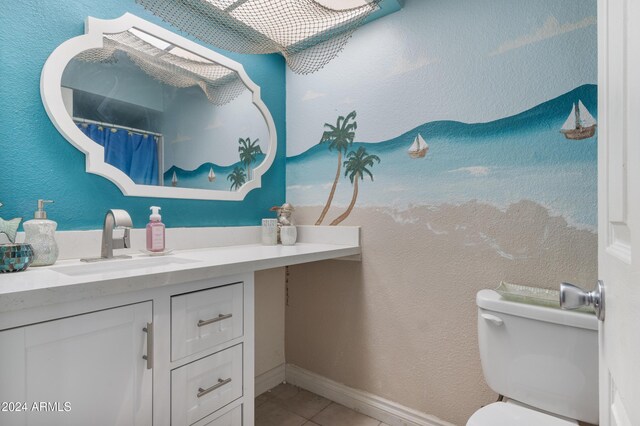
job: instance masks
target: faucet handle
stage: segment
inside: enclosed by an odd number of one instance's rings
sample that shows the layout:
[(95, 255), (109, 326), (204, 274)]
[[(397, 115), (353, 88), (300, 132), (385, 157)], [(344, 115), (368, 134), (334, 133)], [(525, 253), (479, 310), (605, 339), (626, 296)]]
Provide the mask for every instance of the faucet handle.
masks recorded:
[(133, 228), (132, 221), (130, 216), (126, 210), (118, 209), (111, 209), (110, 212), (112, 213), (114, 220), (114, 227), (121, 228)]
[(130, 229), (133, 227), (131, 218), (127, 211), (120, 209), (112, 209), (114, 216), (114, 223), (117, 228), (124, 228), (124, 234), (122, 240), (122, 248), (131, 248), (130, 233)]
[[(109, 258), (113, 257), (113, 249), (131, 248), (130, 235), (130, 229), (133, 227), (131, 218), (127, 211), (120, 209), (110, 209), (105, 216), (105, 226), (103, 230), (103, 253), (102, 257)], [(121, 238), (114, 239), (113, 230), (118, 228), (123, 229), (124, 233), (123, 237)]]

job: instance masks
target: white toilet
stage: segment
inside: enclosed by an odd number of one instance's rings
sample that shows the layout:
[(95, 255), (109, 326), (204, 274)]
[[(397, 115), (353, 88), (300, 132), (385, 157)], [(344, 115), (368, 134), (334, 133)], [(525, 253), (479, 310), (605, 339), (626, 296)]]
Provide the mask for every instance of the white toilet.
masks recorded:
[(598, 424), (598, 324), (595, 315), (506, 301), (494, 290), (483, 290), (477, 293), (479, 349), (484, 376), (490, 388), (505, 397), (508, 401), (492, 403), (476, 411), (467, 422), (467, 426), (559, 426), (578, 425), (578, 420), (594, 424)]

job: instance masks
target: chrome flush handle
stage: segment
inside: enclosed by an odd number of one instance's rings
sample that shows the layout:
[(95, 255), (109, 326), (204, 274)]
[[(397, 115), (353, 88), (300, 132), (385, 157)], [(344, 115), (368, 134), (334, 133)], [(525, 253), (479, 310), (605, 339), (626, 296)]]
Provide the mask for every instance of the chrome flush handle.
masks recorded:
[(206, 389), (201, 388), (203, 387), (198, 388), (197, 398), (200, 398), (205, 395), (227, 384), (232, 382), (232, 378), (222, 379), (219, 378), (217, 383), (210, 387)]
[(588, 292), (579, 287), (572, 284), (563, 282), (560, 287), (560, 308), (569, 310), (579, 308), (583, 306), (592, 306), (599, 320), (604, 321), (605, 315), (605, 305), (604, 296), (605, 294), (604, 283), (599, 279), (595, 290)]
[(230, 314), (220, 314), (216, 317), (206, 320), (199, 320), (197, 324), (198, 327), (201, 327), (210, 324), (222, 321), (227, 319), (232, 318), (233, 314), (229, 313)]

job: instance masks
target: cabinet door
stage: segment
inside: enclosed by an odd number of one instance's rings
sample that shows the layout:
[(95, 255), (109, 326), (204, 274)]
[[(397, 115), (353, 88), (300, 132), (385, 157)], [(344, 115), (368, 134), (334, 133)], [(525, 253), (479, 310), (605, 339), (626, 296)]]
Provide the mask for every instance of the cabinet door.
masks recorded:
[(0, 424), (23, 425), (106, 425), (136, 426), (152, 424), (152, 373), (143, 357), (147, 352), (146, 323), (152, 321), (152, 302), (140, 303), (27, 326), (0, 332), (0, 400), (8, 411), (0, 411)]

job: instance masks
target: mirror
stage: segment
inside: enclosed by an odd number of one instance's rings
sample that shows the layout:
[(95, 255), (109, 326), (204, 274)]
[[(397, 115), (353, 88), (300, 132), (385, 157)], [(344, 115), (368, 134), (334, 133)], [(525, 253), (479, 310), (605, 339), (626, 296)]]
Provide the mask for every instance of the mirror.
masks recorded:
[(44, 66), (41, 81), (41, 93), (47, 113), (63, 136), (86, 155), (86, 170), (105, 177), (115, 183), (125, 195), (203, 199), (241, 200), (250, 190), (261, 186), (261, 177), (274, 161), (276, 147), (276, 134), (272, 117), (260, 98), (259, 87), (250, 80), (240, 64), (173, 33), (130, 14), (126, 14), (115, 20), (88, 18), (84, 35), (65, 42), (52, 53)]

